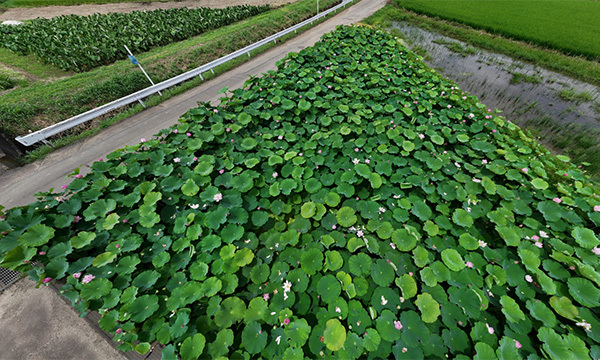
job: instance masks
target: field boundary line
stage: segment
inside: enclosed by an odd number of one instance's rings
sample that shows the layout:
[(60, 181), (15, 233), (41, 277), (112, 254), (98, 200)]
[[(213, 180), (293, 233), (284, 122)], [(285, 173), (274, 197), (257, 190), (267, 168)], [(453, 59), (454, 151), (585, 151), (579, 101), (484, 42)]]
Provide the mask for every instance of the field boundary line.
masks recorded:
[(26, 146), (30, 146), (40, 142), (46, 142), (48, 138), (81, 124), (89, 121), (127, 105), (137, 102), (142, 102), (142, 99), (166, 89), (198, 76), (202, 78), (202, 74), (243, 55), (250, 56), (251, 51), (280, 38), (326, 16), (353, 2), (355, 0), (343, 0), (341, 3), (333, 7), (297, 24), (245, 47), (194, 69), (171, 78), (164, 81), (108, 103), (42, 129), (23, 136), (16, 137), (15, 140)]

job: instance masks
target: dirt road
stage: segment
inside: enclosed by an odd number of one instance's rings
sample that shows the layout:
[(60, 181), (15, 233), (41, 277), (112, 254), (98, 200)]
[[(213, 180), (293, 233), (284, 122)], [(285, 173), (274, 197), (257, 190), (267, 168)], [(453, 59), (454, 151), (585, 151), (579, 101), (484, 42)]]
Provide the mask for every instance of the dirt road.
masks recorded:
[(278, 6), (299, 1), (300, 0), (193, 0), (186, 0), (182, 1), (154, 2), (124, 3), (117, 3), (86, 5), (62, 6), (52, 6), (32, 8), (12, 8), (1, 14), (0, 15), (0, 21), (13, 20), (20, 21), (38, 18), (50, 18), (62, 15), (89, 15), (97, 13), (103, 14), (115, 12), (119, 12), (123, 13), (138, 10), (152, 10), (159, 9), (180, 8), (184, 7), (191, 8), (201, 7), (222, 8), (229, 6), (242, 5), (260, 5), (269, 4), (273, 6)]

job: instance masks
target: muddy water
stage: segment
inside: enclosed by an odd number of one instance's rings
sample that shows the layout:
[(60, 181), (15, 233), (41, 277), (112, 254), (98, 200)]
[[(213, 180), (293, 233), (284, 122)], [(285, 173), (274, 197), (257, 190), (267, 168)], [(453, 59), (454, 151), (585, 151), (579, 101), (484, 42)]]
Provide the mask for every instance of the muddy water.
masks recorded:
[[(392, 26), (401, 32), (409, 47), (424, 49), (426, 53), (424, 59), (427, 64), (457, 82), (462, 90), (477, 95), (481, 102), (492, 108), (502, 109), (504, 117), (522, 126), (532, 121), (538, 123), (543, 120), (551, 126), (564, 126), (568, 124), (579, 124), (589, 129), (600, 130), (600, 110), (595, 103), (600, 102), (600, 88), (533, 65), (524, 63), (506, 56), (471, 47), (464, 43), (420, 28), (408, 23), (396, 22)], [(559, 96), (559, 92), (573, 90), (572, 94), (584, 94), (592, 98), (588, 101), (565, 101)], [(470, 53), (460, 53), (449, 49), (456, 46), (451, 43), (458, 43), (463, 49), (470, 48)], [(530, 82), (510, 83), (515, 75)]]

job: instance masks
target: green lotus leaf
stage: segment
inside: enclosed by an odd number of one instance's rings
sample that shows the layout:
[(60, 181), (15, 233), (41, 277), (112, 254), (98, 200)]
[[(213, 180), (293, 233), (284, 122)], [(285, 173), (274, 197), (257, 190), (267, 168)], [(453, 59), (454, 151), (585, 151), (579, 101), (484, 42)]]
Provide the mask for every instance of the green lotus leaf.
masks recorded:
[[(182, 342), (179, 350), (179, 354), (183, 360), (195, 360), (199, 358), (202, 354), (204, 350), (206, 341), (204, 335), (199, 333), (192, 336), (188, 337)], [(163, 351), (164, 354), (164, 348)]]
[(237, 119), (238, 121), (241, 125), (245, 125), (249, 124), (252, 120), (252, 116), (244, 112), (242, 112), (238, 115)]
[(101, 267), (107, 264), (111, 263), (116, 259), (117, 255), (117, 254), (110, 252), (104, 252), (94, 258), (92, 265), (96, 267)]
[(251, 250), (247, 248), (243, 248), (243, 249), (238, 250), (233, 257), (233, 261), (237, 266), (242, 267), (246, 266), (252, 262), (254, 258), (254, 254)]
[(325, 330), (323, 334), (323, 340), (328, 349), (332, 351), (336, 351), (340, 350), (343, 346), (346, 340), (346, 330), (339, 320), (335, 319), (331, 319), (327, 321)]
[(519, 322), (521, 320), (525, 320), (525, 314), (521, 310), (519, 306), (516, 301), (507, 295), (503, 295), (500, 299), (500, 303), (502, 306), (502, 311), (506, 317), (508, 321), (515, 323)]
[(69, 267), (69, 265), (65, 256), (58, 256), (60, 257), (55, 257), (47, 264), (45, 268), (45, 275), (54, 279), (59, 279), (63, 277)]
[(573, 299), (578, 302), (582, 305), (586, 307), (592, 308), (600, 306), (600, 290), (590, 281), (586, 279), (578, 277), (572, 277), (567, 280), (569, 293), (573, 296)]
[(363, 346), (363, 340), (357, 334), (353, 332), (349, 332), (346, 337), (346, 340), (343, 346), (343, 348), (351, 359), (358, 359), (364, 351)]
[(479, 246), (478, 240), (471, 235), (467, 233), (464, 233), (460, 235), (459, 239), (459, 243), (464, 249), (469, 250), (475, 250), (480, 247)]
[(405, 299), (409, 299), (416, 295), (418, 290), (416, 281), (413, 277), (407, 274), (403, 274), (402, 276), (396, 279), (396, 285), (402, 290), (402, 295)]
[(371, 264), (371, 275), (372, 279), (376, 284), (380, 286), (384, 286), (384, 287), (389, 285), (394, 281), (395, 273), (394, 269), (387, 261), (382, 259), (378, 259), (377, 261)]
[(188, 179), (181, 188), (182, 193), (187, 196), (193, 196), (197, 194), (199, 190), (199, 188), (196, 184), (193, 179)]
[(247, 151), (251, 150), (257, 146), (258, 142), (253, 138), (244, 138), (246, 139), (242, 140), (241, 145), (239, 146), (243, 147), (241, 148)]
[(421, 318), (424, 322), (428, 323), (432, 323), (436, 321), (438, 317), (441, 313), (439, 303), (433, 299), (433, 297), (428, 293), (418, 294), (415, 303), (419, 309), (421, 313)]
[(531, 300), (527, 300), (526, 305), (527, 308), (530, 312), (533, 317), (538, 320), (543, 322), (545, 326), (552, 328), (557, 325), (557, 320), (554, 314), (544, 303), (539, 300), (529, 299)]
[[(130, 320), (136, 322), (142, 322), (148, 318), (154, 313), (158, 310), (159, 306), (158, 301), (158, 297), (155, 295), (143, 295), (132, 302), (129, 308), (129, 312), (131, 313)], [(93, 281), (102, 280), (100, 279), (96, 279)]]
[[(381, 338), (378, 332), (374, 329), (367, 329), (364, 336), (363, 341), (363, 347), (368, 351), (376, 351), (379, 346), (381, 342)], [(336, 319), (331, 319), (334, 320)]]
[(99, 299), (109, 294), (113, 286), (112, 282), (107, 279), (103, 278), (97, 278), (83, 285), (82, 289), (80, 293), (81, 298), (87, 300), (94, 300)]
[(338, 251), (327, 251), (325, 254), (325, 268), (329, 270), (334, 271), (339, 269), (342, 267), (344, 262), (342, 256)]
[(18, 241), (21, 245), (34, 247), (39, 246), (46, 244), (49, 240), (53, 238), (55, 233), (54, 229), (42, 224), (35, 224), (27, 229), (27, 231), (18, 237)]
[(72, 246), (70, 242), (61, 242), (63, 243), (58, 243), (54, 245), (48, 250), (47, 254), (49, 258), (54, 258), (64, 256), (66, 257), (67, 255), (71, 254), (73, 250)]
[(470, 214), (466, 211), (462, 209), (456, 209), (453, 214), (452, 219), (454, 223), (460, 226), (468, 228), (472, 226), (473, 224), (473, 219)]
[(336, 218), (339, 224), (344, 227), (349, 227), (355, 224), (357, 220), (354, 209), (353, 209), (349, 207), (343, 207), (338, 210), (338, 211), (336, 215)]
[(303, 204), (301, 208), (301, 216), (308, 219), (309, 218), (313, 217), (316, 213), (316, 206), (314, 202), (308, 202), (304, 204)]
[(571, 232), (571, 234), (578, 244), (584, 248), (589, 249), (593, 248), (600, 245), (600, 240), (596, 236), (593, 230), (585, 228), (579, 227), (575, 227)]
[(477, 342), (479, 343), (475, 344), (475, 349), (476, 353), (473, 358), (475, 360), (482, 360), (497, 359), (496, 354), (491, 346), (487, 344), (482, 342)]
[(432, 211), (427, 204), (423, 201), (418, 200), (413, 202), (412, 207), (412, 213), (416, 216), (423, 221), (426, 221), (430, 219), (432, 215)]
[(511, 339), (507, 337), (503, 337), (500, 341), (500, 345), (496, 351), (496, 354), (499, 359), (506, 359), (519, 358), (521, 357), (516, 346), (515, 340)]
[(152, 287), (160, 277), (159, 273), (153, 270), (148, 270), (141, 273), (134, 278), (131, 285), (138, 287), (140, 291), (144, 291)]
[(381, 312), (380, 316), (376, 320), (376, 328), (382, 339), (386, 341), (393, 342), (398, 341), (401, 337), (401, 332), (399, 328), (401, 324), (392, 312), (386, 309)]
[(244, 318), (244, 314), (246, 311), (246, 305), (243, 300), (237, 297), (231, 297), (226, 299), (221, 303), (221, 307), (215, 315), (215, 324), (221, 328), (227, 328)]
[(369, 166), (365, 164), (360, 163), (356, 165), (355, 164), (355, 169), (356, 173), (364, 178), (368, 178), (370, 176), (371, 172), (371, 170)]
[(261, 322), (267, 316), (268, 312), (268, 305), (262, 297), (258, 297), (251, 300), (246, 311), (244, 315), (244, 322), (247, 324), (254, 321)]
[(86, 221), (93, 220), (97, 218), (102, 218), (106, 216), (109, 212), (113, 211), (116, 207), (116, 201), (112, 199), (104, 200), (106, 199), (101, 199), (94, 202), (90, 205), (88, 207), (83, 213)]
[(547, 189), (549, 185), (548, 184), (547, 182), (540, 178), (536, 178), (532, 180), (531, 179), (531, 183), (535, 189), (542, 190), (543, 190)]
[(308, 111), (311, 107), (311, 103), (303, 99), (301, 99), (298, 104), (298, 108), (303, 111)]
[(419, 239), (415, 235), (414, 233), (410, 232), (406, 229), (398, 229), (393, 232), (392, 237), (392, 241), (395, 245), (399, 251), (403, 251), (406, 252), (412, 250), (416, 245)]
[(557, 359), (568, 358), (573, 356), (573, 355), (568, 346), (561, 336), (552, 329), (543, 327), (538, 330), (537, 338), (543, 343), (542, 347), (545, 352), (550, 358)]
[(305, 344), (309, 337), (311, 330), (312, 330), (308, 323), (305, 319), (297, 319), (289, 323), (284, 329), (286, 335), (288, 339), (288, 344), (293, 347), (301, 348)]
[(459, 271), (465, 268), (466, 265), (461, 255), (456, 250), (452, 249), (444, 249), (441, 253), (442, 260), (449, 269), (453, 271)]
[(267, 332), (263, 332), (260, 325), (256, 322), (252, 321), (252, 322), (247, 323), (242, 332), (242, 336), (241, 337), (243, 345), (250, 354), (256, 354), (261, 352), (265, 348), (267, 341), (268, 336)]
[(324, 275), (318, 282), (317, 286), (317, 290), (320, 296), (322, 301), (326, 303), (331, 303), (340, 296), (341, 290), (340, 282), (332, 275)]
[(309, 275), (314, 275), (323, 267), (323, 263), (324, 257), (322, 252), (318, 249), (312, 248), (302, 254), (300, 262), (301, 267), (304, 272)]
[(349, 265), (349, 271), (353, 274), (357, 276), (365, 276), (371, 274), (371, 267), (372, 261), (371, 257), (363, 253), (359, 253), (359, 254), (351, 256), (348, 261)]

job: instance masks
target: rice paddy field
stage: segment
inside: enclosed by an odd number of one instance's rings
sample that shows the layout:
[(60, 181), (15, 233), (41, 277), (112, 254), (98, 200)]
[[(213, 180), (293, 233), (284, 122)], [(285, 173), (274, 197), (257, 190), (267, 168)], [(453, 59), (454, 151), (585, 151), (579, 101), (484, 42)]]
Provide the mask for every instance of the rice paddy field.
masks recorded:
[(512, 0), (394, 0), (398, 5), (406, 9), (419, 13), (457, 22), (493, 33), (555, 49), (568, 54), (582, 56), (591, 60), (600, 60), (600, 1), (590, 0), (536, 0), (532, 1)]

